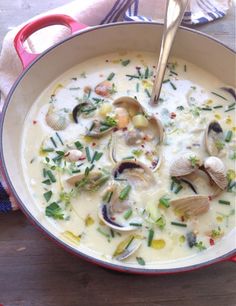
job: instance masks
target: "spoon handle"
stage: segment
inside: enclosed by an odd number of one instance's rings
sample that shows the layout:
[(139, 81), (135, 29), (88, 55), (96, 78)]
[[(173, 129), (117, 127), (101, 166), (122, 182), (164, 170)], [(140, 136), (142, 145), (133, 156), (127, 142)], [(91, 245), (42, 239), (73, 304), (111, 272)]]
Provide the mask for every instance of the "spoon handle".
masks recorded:
[(181, 22), (186, 8), (189, 0), (168, 0), (166, 6), (166, 12), (164, 25), (164, 29), (162, 39), (160, 54), (158, 63), (155, 75), (156, 75), (151, 96), (150, 104), (155, 106), (158, 102), (164, 76), (169, 55), (176, 33), (179, 26)]

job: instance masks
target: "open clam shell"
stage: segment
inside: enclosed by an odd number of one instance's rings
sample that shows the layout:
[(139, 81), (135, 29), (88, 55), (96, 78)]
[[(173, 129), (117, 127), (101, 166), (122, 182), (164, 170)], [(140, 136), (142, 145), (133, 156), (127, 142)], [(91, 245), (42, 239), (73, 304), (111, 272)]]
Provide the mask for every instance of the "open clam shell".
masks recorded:
[(115, 168), (113, 169), (113, 173), (114, 179), (118, 179), (121, 176), (125, 178), (132, 183), (140, 182), (148, 184), (154, 184), (155, 182), (155, 178), (150, 168), (149, 168), (144, 164), (138, 161), (130, 160), (124, 160), (116, 164)]
[(208, 157), (204, 162), (204, 168), (207, 173), (218, 187), (222, 190), (224, 190), (227, 186), (228, 182), (227, 181), (226, 171), (225, 166), (222, 161), (218, 157), (212, 156), (210, 157)]
[(113, 258), (117, 260), (121, 261), (132, 255), (134, 253), (139, 249), (142, 243), (142, 237), (138, 235), (132, 234), (131, 234), (118, 244), (118, 245), (113, 255)]
[(57, 109), (53, 106), (50, 106), (48, 111), (45, 117), (45, 120), (48, 126), (52, 128), (53, 130), (57, 131), (66, 129), (70, 122), (69, 117), (69, 115), (66, 109)]
[(96, 110), (96, 108), (89, 100), (87, 101), (82, 102), (75, 106), (72, 112), (72, 116), (75, 123), (78, 123), (78, 118), (81, 114), (82, 113), (86, 114), (85, 115), (89, 113), (94, 110)]
[(127, 109), (131, 116), (137, 113), (138, 112), (144, 112), (144, 110), (140, 103), (135, 99), (131, 97), (127, 96), (123, 96), (113, 101), (113, 105), (116, 107), (122, 107), (126, 109)]
[[(177, 158), (172, 164), (170, 167), (170, 176), (175, 177), (180, 177), (188, 175), (194, 172), (200, 167), (201, 163), (200, 159), (192, 154), (186, 154), (182, 156)], [(196, 161), (196, 162), (193, 163), (193, 157)]]
[(76, 187), (82, 190), (89, 191), (95, 191), (98, 189), (108, 181), (109, 177), (109, 175), (107, 175), (100, 171), (92, 171), (94, 172), (90, 172), (87, 176), (85, 173), (80, 173), (73, 176), (68, 179), (67, 178), (67, 183)]
[(204, 138), (206, 150), (211, 156), (219, 156), (222, 151), (224, 148), (224, 135), (223, 130), (221, 126), (218, 121), (213, 121), (209, 123), (205, 131)]
[(176, 199), (170, 201), (171, 206), (176, 210), (179, 211), (185, 215), (190, 216), (188, 217), (195, 216), (205, 213), (209, 210), (209, 197), (204, 195), (191, 195), (193, 196), (188, 196)]

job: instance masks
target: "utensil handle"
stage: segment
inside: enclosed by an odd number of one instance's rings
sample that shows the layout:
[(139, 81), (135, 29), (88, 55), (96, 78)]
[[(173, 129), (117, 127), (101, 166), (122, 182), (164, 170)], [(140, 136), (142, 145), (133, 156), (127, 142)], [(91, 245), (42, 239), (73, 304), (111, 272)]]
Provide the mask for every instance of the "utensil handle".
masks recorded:
[(166, 68), (167, 63), (172, 45), (178, 28), (181, 22), (189, 0), (168, 0), (166, 7), (166, 12), (164, 26), (163, 34), (159, 59), (155, 75), (156, 76), (153, 87), (150, 103), (153, 105), (158, 103), (159, 97)]
[(35, 32), (45, 27), (53, 25), (63, 25), (67, 27), (71, 30), (71, 34), (75, 32), (83, 29), (89, 26), (79, 23), (69, 16), (61, 14), (56, 14), (54, 15), (50, 15), (39, 18), (30, 22), (23, 27), (16, 35), (14, 39), (14, 46), (23, 66), (24, 70), (33, 60), (39, 56), (39, 54), (31, 53), (26, 50), (23, 45), (23, 44), (27, 38)]

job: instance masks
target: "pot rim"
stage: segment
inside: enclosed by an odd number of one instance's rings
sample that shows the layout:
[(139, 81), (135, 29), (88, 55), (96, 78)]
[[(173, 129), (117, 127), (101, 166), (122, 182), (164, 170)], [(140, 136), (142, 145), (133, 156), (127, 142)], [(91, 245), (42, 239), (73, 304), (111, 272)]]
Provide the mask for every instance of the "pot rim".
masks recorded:
[[(0, 154), (4, 178), (13, 196), (17, 201), (21, 210), (33, 225), (34, 225), (51, 240), (64, 249), (74, 255), (99, 266), (120, 272), (136, 274), (147, 275), (170, 274), (190, 271), (211, 265), (218, 262), (227, 260), (236, 254), (235, 249), (219, 257), (197, 264), (195, 264), (185, 267), (162, 269), (149, 269), (125, 266), (97, 259), (80, 251), (75, 249), (57, 237), (43, 226), (30, 212), (19, 196), (12, 184), (7, 170), (7, 166), (4, 159), (3, 148), (3, 128), (5, 116), (13, 94), (21, 80), (27, 73), (33, 65), (49, 52), (63, 43), (72, 39), (85, 33), (94, 31), (98, 29), (117, 26), (124, 26), (129, 24), (154, 25), (162, 26), (162, 23), (154, 22), (120, 22), (110, 24), (100, 25), (85, 29), (66, 38), (45, 50), (25, 68), (16, 80), (6, 98), (1, 115), (0, 130)], [(209, 35), (198, 31), (194, 29), (187, 28), (183, 26), (180, 26), (181, 30), (188, 31), (205, 37), (221, 45), (236, 55), (236, 51)]]

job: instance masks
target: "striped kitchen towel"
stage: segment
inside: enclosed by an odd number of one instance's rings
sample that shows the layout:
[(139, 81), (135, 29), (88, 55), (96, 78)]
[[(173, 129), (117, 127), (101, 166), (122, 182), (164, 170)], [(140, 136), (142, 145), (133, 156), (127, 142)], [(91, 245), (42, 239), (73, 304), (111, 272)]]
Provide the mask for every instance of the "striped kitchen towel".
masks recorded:
[[(105, 24), (123, 20), (132, 21), (163, 21), (165, 10), (166, 0), (88, 0), (84, 1), (76, 0), (68, 4), (35, 17), (34, 18), (44, 15), (59, 13), (68, 15), (80, 22), (91, 26), (99, 24)], [(13, 41), (16, 34), (24, 24), (9, 31), (3, 41), (0, 59), (0, 90), (1, 94), (0, 111), (6, 97), (12, 85), (20, 73), (22, 68), (13, 46)], [(190, 0), (190, 4), (184, 16), (183, 21), (183, 25), (195, 25), (210, 22), (216, 19), (221, 18), (225, 15), (231, 4), (231, 0)], [(33, 35), (28, 39), (26, 44), (31, 51), (38, 53), (42, 51), (42, 47), (46, 48), (62, 39), (69, 34), (60, 28), (56, 29), (42, 31)], [(11, 195), (10, 197), (0, 173), (0, 212), (8, 212), (17, 209), (17, 205)]]

